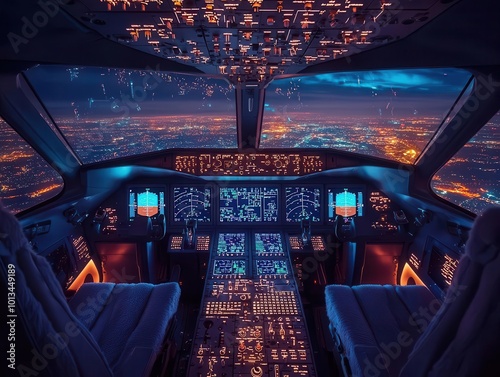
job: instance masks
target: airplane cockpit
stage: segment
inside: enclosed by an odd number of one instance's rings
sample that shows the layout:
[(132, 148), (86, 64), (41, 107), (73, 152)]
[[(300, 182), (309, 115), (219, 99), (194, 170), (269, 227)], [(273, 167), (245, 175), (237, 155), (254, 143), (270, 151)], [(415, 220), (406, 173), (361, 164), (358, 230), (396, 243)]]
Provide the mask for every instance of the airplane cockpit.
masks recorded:
[(462, 0), (351, 0), (319, 1), (295, 0), (25, 0), (0, 4), (0, 252), (6, 347), (5, 376), (228, 377), (494, 376), (498, 368), (500, 316), (498, 306), (500, 189), (499, 185), (500, 95), (499, 2)]

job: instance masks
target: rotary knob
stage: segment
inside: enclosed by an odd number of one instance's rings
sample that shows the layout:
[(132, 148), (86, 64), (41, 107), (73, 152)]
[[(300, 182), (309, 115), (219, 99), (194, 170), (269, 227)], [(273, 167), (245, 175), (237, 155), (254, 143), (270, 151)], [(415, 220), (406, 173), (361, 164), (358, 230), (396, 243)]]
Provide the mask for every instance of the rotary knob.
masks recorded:
[(241, 340), (238, 347), (238, 350), (241, 352), (245, 351), (246, 347), (243, 340)]
[(251, 369), (251, 376), (254, 377), (261, 377), (263, 375), (263, 371), (261, 367), (260, 366), (256, 366)]
[(256, 346), (255, 344), (255, 349), (257, 352), (261, 352), (263, 348), (260, 342), (257, 342)]

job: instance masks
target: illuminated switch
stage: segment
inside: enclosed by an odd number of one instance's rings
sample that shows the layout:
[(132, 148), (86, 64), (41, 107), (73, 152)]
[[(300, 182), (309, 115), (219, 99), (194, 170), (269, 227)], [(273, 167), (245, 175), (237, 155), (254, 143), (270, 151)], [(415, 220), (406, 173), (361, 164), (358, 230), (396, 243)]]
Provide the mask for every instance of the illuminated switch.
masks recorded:
[(244, 343), (244, 340), (241, 340), (239, 343), (238, 347), (238, 351), (243, 352), (246, 350), (246, 347)]

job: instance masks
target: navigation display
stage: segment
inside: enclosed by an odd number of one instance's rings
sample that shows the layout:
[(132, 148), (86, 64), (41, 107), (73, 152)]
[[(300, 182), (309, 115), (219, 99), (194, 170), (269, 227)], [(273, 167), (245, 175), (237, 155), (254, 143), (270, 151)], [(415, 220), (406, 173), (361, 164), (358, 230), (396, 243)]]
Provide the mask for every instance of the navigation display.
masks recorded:
[(255, 233), (255, 251), (257, 256), (284, 256), (281, 235), (280, 233)]
[(220, 189), (220, 206), (219, 210), (220, 216), (220, 222), (231, 223), (254, 222), (277, 222), (279, 209), (278, 204), (278, 188), (262, 187), (224, 187)]
[(246, 264), (245, 260), (222, 259), (220, 260), (215, 260), (214, 263), (213, 275), (215, 276), (230, 275), (234, 275), (241, 276), (246, 274)]
[(217, 256), (243, 256), (245, 253), (245, 233), (220, 233), (219, 235), (217, 249)]
[(196, 219), (200, 222), (211, 222), (211, 189), (206, 187), (205, 188), (199, 187), (187, 187), (174, 187), (173, 221), (176, 222), (183, 222), (188, 219)]
[(346, 217), (363, 216), (363, 209), (364, 205), (363, 200), (363, 191), (360, 187), (356, 188), (351, 187), (347, 188), (342, 188), (328, 188), (328, 220), (333, 222), (337, 214)]
[(133, 186), (129, 188), (128, 197), (128, 220), (133, 221), (138, 216), (152, 217), (165, 214), (165, 191), (164, 187)]
[(285, 191), (286, 193), (286, 222), (297, 222), (303, 219), (309, 219), (313, 222), (321, 222), (321, 192), (320, 188), (304, 187), (286, 187)]
[(288, 269), (286, 263), (286, 261), (282, 260), (257, 260), (256, 262), (257, 276), (270, 275), (288, 275)]

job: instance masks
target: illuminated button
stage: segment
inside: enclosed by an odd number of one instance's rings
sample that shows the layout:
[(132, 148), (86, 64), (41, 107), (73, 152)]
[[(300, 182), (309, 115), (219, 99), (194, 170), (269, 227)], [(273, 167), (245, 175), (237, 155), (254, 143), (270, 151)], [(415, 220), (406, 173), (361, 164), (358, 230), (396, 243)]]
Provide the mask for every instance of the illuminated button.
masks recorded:
[(238, 347), (238, 350), (241, 352), (245, 351), (246, 347), (244, 343), (244, 340), (241, 340)]

